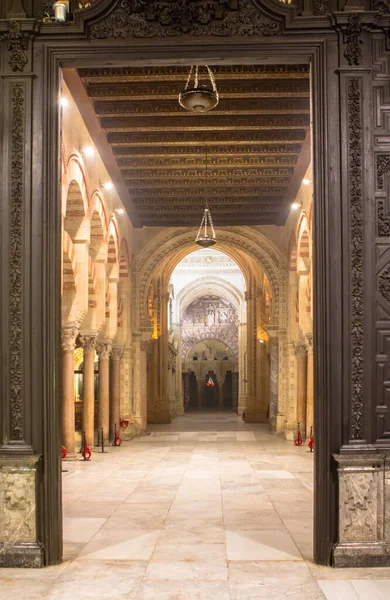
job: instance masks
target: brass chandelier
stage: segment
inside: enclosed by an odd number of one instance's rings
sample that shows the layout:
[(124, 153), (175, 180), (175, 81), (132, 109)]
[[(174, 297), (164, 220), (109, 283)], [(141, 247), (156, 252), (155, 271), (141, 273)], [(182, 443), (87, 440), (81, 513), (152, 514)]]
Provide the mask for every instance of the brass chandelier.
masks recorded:
[(197, 64), (195, 67), (191, 65), (184, 90), (179, 95), (179, 104), (188, 111), (199, 113), (206, 112), (216, 107), (219, 101), (219, 96), (216, 85), (214, 75), (209, 66), (205, 65), (207, 79), (206, 83), (200, 83), (200, 68)]
[(195, 243), (204, 248), (206, 248), (215, 245), (217, 241), (210, 210), (208, 205), (207, 196), (208, 189), (207, 186), (208, 163), (207, 158), (207, 147), (206, 150), (206, 164), (205, 179), (206, 187), (205, 185), (206, 193), (205, 208), (200, 226), (197, 235), (195, 239)]

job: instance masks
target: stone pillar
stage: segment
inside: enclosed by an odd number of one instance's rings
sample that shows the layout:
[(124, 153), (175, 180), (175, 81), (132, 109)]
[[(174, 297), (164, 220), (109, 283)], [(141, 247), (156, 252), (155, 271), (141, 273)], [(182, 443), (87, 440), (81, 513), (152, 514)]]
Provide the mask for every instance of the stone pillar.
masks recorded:
[(119, 432), (120, 428), (120, 420), (121, 416), (120, 409), (120, 383), (121, 361), (123, 354), (123, 348), (120, 346), (114, 346), (112, 349), (110, 359), (110, 372), (109, 376), (110, 394), (110, 402), (109, 404), (110, 408), (109, 415), (109, 433), (110, 439), (114, 439), (115, 435), (115, 424)]
[(111, 341), (107, 340), (97, 342), (96, 348), (99, 359), (99, 368), (98, 391), (97, 424), (99, 440), (101, 437), (101, 431), (103, 427), (103, 436), (105, 440), (109, 440), (109, 360), (111, 349)]
[(269, 344), (270, 350), (270, 397), (269, 420), (269, 428), (271, 433), (276, 433), (276, 422), (278, 410), (278, 398), (279, 388), (278, 384), (279, 370), (279, 342), (276, 336), (270, 334)]
[(295, 352), (295, 342), (288, 342), (286, 345), (287, 369), (287, 378), (288, 382), (286, 415), (285, 434), (286, 439), (291, 440), (295, 439), (297, 432), (297, 358)]
[(300, 429), (302, 437), (305, 438), (306, 426), (306, 416), (307, 394), (307, 349), (306, 345), (300, 342), (297, 342), (294, 349), (295, 351), (297, 367), (297, 421), (300, 425)]
[(309, 437), (311, 427), (315, 428), (314, 427), (314, 367), (313, 344), (313, 334), (307, 334), (306, 338), (308, 350), (307, 359), (307, 396), (306, 419), (306, 436)]
[(76, 457), (75, 450), (75, 414), (74, 391), (74, 356), (75, 342), (79, 331), (77, 326), (69, 325), (62, 328), (62, 444), (66, 449), (68, 458), (72, 458)]
[(140, 381), (140, 392), (139, 403), (136, 408), (136, 413), (138, 420), (140, 431), (146, 431), (147, 425), (147, 417), (148, 409), (147, 405), (148, 399), (148, 373), (147, 369), (148, 361), (148, 355), (150, 358), (151, 352), (151, 341), (142, 341), (140, 347), (139, 373)]
[(82, 432), (85, 432), (87, 445), (91, 448), (94, 444), (94, 364), (95, 358), (96, 336), (95, 334), (83, 334), (82, 332), (79, 339), (84, 352), (83, 369), (83, 394), (82, 417)]

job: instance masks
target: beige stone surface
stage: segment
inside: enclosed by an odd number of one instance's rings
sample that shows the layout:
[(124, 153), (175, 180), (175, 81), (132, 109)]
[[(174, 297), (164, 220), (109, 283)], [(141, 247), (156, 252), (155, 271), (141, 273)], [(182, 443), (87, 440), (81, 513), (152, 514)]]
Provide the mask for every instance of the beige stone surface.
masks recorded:
[[(180, 430), (191, 428), (191, 417), (185, 416), (170, 426), (155, 426), (153, 440), (145, 443), (135, 439), (103, 454), (95, 452), (89, 465), (76, 461), (69, 464), (63, 476), (64, 494), (68, 499), (64, 514), (64, 564), (46, 569), (30, 571), (7, 569), (0, 572), (0, 598), (22, 598), (26, 600), (125, 600), (300, 600), (382, 600), (390, 597), (390, 569), (332, 569), (314, 565), (312, 557), (312, 497), (306, 486), (311, 480), (312, 455), (277, 436), (268, 436), (266, 425), (246, 425), (258, 441), (243, 442), (222, 436), (219, 442), (199, 442), (199, 430), (189, 439), (183, 441)], [(221, 430), (241, 428), (241, 421), (232, 419), (212, 422)], [(170, 433), (174, 427), (180, 433), (168, 442), (159, 438), (160, 430)], [(266, 464), (273, 476), (258, 476), (259, 464)], [(204, 415), (204, 428), (209, 426), (208, 415)], [(278, 484), (297, 483), (291, 489)], [(198, 416), (196, 422), (198, 429), (203, 423)]]

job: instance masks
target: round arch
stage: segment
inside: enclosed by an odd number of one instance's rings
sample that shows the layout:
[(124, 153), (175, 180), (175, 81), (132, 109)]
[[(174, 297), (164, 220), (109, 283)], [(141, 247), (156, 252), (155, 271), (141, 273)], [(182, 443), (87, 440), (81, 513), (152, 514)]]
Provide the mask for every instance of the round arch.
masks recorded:
[[(284, 279), (286, 271), (286, 262), (279, 251), (265, 236), (247, 227), (241, 227), (239, 231), (231, 227), (226, 227), (218, 230), (218, 249), (230, 256), (239, 266), (245, 278), (247, 288), (249, 290), (254, 273), (264, 271), (270, 282), (274, 301), (270, 324), (280, 327), (285, 325), (284, 307), (286, 299)], [(142, 322), (143, 316), (141, 307), (147, 307), (147, 292), (153, 276), (162, 271), (169, 278), (175, 266), (187, 255), (197, 249), (194, 240), (194, 230), (187, 229), (171, 229), (157, 236), (151, 243), (147, 245), (137, 258), (138, 290), (138, 311)]]

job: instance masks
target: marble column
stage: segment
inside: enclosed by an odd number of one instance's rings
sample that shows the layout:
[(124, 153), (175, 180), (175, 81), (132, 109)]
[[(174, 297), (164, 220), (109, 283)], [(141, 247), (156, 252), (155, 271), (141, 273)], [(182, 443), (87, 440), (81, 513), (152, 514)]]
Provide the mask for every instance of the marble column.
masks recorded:
[(96, 348), (99, 359), (99, 369), (98, 392), (97, 423), (99, 438), (101, 440), (101, 431), (103, 427), (103, 437), (107, 442), (109, 438), (109, 360), (111, 349), (111, 341), (107, 340), (98, 341)]
[(74, 391), (74, 358), (75, 342), (79, 331), (77, 326), (73, 325), (69, 325), (62, 328), (62, 444), (66, 449), (68, 458), (75, 457), (75, 414)]
[(110, 439), (114, 439), (115, 435), (115, 424), (119, 432), (120, 426), (120, 383), (121, 363), (121, 359), (123, 355), (123, 348), (120, 346), (115, 346), (111, 349), (109, 383), (110, 388), (109, 417), (109, 433)]
[(270, 356), (270, 397), (269, 420), (269, 424), (270, 432), (275, 433), (276, 431), (276, 424), (278, 409), (278, 396), (279, 358), (279, 343), (278, 338), (274, 335), (270, 336), (269, 340)]
[(296, 357), (297, 371), (297, 421), (300, 425), (300, 430), (303, 438), (305, 437), (306, 427), (306, 417), (307, 395), (307, 348), (305, 344), (301, 342), (296, 342), (294, 348)]
[(306, 419), (306, 434), (308, 438), (310, 435), (310, 428), (314, 426), (314, 367), (313, 344), (313, 334), (307, 334), (306, 338), (308, 350), (307, 359), (307, 396)]
[(96, 335), (92, 333), (93, 334), (81, 334), (79, 340), (84, 352), (83, 369), (83, 395), (82, 418), (82, 432), (85, 432), (87, 445), (91, 448), (94, 444), (94, 368), (96, 341)]

